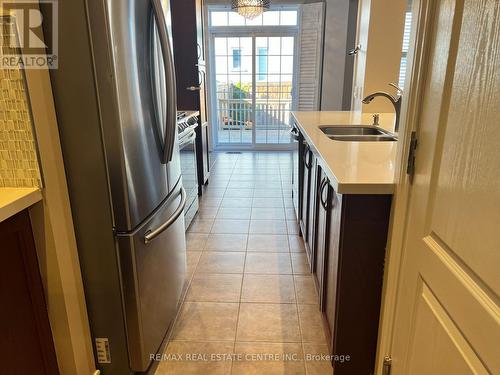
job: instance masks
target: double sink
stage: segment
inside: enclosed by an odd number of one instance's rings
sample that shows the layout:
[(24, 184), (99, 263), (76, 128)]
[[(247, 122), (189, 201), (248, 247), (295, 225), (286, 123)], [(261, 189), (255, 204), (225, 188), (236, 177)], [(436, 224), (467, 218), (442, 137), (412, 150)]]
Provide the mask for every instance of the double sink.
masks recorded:
[(331, 125), (326, 126), (321, 126), (320, 130), (332, 140), (358, 142), (382, 142), (387, 141), (391, 142), (397, 141), (397, 136), (376, 126), (362, 125)]

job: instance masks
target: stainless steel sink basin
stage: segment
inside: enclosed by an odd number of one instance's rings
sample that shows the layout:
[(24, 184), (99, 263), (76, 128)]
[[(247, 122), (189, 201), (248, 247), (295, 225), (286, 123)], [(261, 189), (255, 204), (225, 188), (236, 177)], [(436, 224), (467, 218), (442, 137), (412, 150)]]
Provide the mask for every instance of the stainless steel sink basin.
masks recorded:
[(341, 141), (346, 141), (357, 142), (361, 141), (368, 142), (397, 141), (397, 137), (390, 133), (378, 127), (366, 125), (354, 125), (344, 126), (338, 125), (336, 126), (324, 126), (320, 127), (320, 130), (331, 139)]
[(360, 125), (353, 125), (351, 126), (324, 126), (320, 127), (321, 131), (328, 136), (333, 135), (343, 135), (341, 136), (350, 135), (362, 135), (360, 136), (369, 135), (384, 135), (388, 133), (383, 130), (374, 126)]
[(341, 141), (360, 142), (393, 142), (398, 140), (395, 136), (387, 135), (344, 135), (336, 136), (330, 135), (329, 138), (333, 140)]

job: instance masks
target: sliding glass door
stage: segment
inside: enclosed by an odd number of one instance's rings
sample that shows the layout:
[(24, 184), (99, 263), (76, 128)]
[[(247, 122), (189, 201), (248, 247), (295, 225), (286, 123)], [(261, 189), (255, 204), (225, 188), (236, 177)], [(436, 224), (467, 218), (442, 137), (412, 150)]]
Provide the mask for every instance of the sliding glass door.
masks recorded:
[(216, 115), (215, 137), (217, 145), (269, 145), (290, 144), (290, 112), (293, 106), (294, 80), (294, 67), (295, 35), (277, 36), (213, 36), (214, 55), (213, 62), (215, 85), (215, 95), (212, 102), (213, 111)]

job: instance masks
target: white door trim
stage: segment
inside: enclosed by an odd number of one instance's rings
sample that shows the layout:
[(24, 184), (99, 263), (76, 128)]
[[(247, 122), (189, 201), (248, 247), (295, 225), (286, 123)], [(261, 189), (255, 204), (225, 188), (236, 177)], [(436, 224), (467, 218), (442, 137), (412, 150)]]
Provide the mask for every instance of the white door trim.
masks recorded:
[(405, 237), (409, 215), (408, 205), (411, 195), (411, 186), (406, 171), (411, 133), (417, 129), (419, 121), (419, 111), (422, 101), (422, 96), (424, 88), (424, 79), (427, 69), (426, 63), (428, 55), (428, 50), (432, 40), (429, 36), (432, 24), (436, 2), (432, 0), (414, 0), (412, 9), (413, 21), (410, 42), (411, 47), (408, 53), (407, 75), (404, 92), (399, 135), (400, 143), (398, 150), (395, 177), (396, 189), (394, 195), (387, 249), (383, 291), (382, 295), (381, 312), (375, 371), (376, 375), (382, 375), (384, 356), (390, 355), (393, 335), (394, 321), (402, 262)]

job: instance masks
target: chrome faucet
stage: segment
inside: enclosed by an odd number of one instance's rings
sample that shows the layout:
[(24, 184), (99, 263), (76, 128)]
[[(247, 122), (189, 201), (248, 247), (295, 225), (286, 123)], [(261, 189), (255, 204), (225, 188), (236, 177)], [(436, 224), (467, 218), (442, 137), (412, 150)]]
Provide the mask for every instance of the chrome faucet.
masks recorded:
[(388, 99), (393, 105), (395, 110), (396, 119), (395, 124), (395, 133), (399, 132), (399, 125), (401, 109), (402, 91), (403, 90), (396, 85), (391, 83), (389, 85), (393, 87), (397, 90), (396, 96), (393, 96), (385, 92), (376, 92), (365, 97), (362, 101), (364, 104), (368, 104), (376, 97), (384, 97)]

